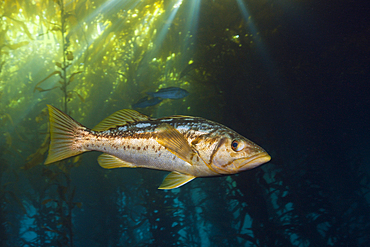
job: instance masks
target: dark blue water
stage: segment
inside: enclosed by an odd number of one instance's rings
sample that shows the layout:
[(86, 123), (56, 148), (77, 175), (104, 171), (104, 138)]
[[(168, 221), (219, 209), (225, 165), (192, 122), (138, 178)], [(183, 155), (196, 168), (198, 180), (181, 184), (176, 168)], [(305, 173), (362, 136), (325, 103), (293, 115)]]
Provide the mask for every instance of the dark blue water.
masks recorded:
[[(369, 150), (370, 98), (370, 20), (367, 3), (346, 1), (203, 1), (189, 0), (181, 2), (173, 1), (122, 2), (118, 1), (27, 3), (0, 3), (0, 13), (3, 17), (0, 27), (0, 90), (0, 246), (352, 246), (370, 246)], [(199, 116), (222, 123), (263, 147), (273, 157), (270, 162), (254, 169), (230, 176), (196, 179), (176, 190), (157, 190), (167, 172), (145, 169), (121, 169), (105, 170), (98, 165), (97, 158), (101, 153), (93, 152), (47, 166), (43, 164), (46, 158), (48, 145), (48, 117), (46, 104), (51, 104), (65, 111), (78, 121), (91, 128), (117, 110), (129, 108), (148, 94), (167, 87), (180, 87), (190, 93), (182, 99), (165, 99), (156, 105), (140, 109), (141, 113), (154, 117), (181, 115)], [(60, 16), (62, 4), (67, 23), (63, 34)], [(48, 77), (54, 70), (61, 73)]]

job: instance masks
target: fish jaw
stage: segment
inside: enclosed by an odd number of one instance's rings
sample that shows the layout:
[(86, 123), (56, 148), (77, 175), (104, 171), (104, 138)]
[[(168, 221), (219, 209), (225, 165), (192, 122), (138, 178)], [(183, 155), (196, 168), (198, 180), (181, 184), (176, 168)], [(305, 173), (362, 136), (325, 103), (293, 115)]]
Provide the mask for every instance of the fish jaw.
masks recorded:
[(257, 167), (261, 165), (270, 161), (271, 157), (267, 152), (263, 152), (250, 157), (248, 157), (238, 158), (233, 160), (230, 162), (221, 166), (219, 166), (216, 168), (220, 174), (226, 174), (224, 175), (230, 174), (234, 174), (238, 173), (242, 171), (249, 170)]
[(251, 157), (237, 159), (233, 161), (231, 167), (234, 167), (235, 173), (241, 171), (252, 169), (270, 161), (271, 160), (271, 156), (266, 152), (264, 152)]

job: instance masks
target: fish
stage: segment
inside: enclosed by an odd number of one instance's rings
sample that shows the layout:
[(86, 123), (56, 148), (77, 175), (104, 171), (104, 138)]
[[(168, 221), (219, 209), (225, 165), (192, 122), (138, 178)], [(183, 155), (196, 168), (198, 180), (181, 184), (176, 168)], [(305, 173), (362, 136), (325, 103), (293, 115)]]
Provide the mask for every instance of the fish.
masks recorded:
[(104, 152), (97, 159), (100, 166), (107, 169), (118, 168), (145, 168), (168, 171), (170, 172), (164, 179), (158, 189), (172, 189), (180, 187), (198, 177), (205, 177), (229, 175), (254, 168), (270, 161), (271, 157), (264, 149), (231, 129), (219, 123), (199, 117), (184, 116), (178, 115), (155, 119), (131, 109), (120, 110), (107, 117), (92, 129), (85, 127), (60, 110), (48, 104), (50, 127), (50, 141), (48, 154), (45, 164), (56, 162), (89, 151), (97, 151)]
[(183, 89), (176, 87), (170, 87), (166, 88), (163, 88), (159, 90), (156, 92), (147, 92), (147, 94), (153, 97), (156, 97), (164, 99), (180, 99), (185, 97), (189, 95), (189, 92), (184, 89)]
[(156, 105), (163, 101), (164, 100), (157, 97), (151, 98), (150, 98), (147, 96), (142, 98), (134, 104), (131, 106), (135, 109), (136, 108), (145, 108), (147, 107)]

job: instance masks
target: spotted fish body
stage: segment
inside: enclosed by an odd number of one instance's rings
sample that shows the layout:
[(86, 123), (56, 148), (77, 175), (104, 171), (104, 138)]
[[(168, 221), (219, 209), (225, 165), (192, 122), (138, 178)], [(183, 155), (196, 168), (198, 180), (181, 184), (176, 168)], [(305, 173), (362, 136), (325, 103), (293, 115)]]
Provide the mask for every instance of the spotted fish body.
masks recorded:
[(260, 147), (232, 130), (220, 124), (202, 118), (185, 116), (176, 116), (154, 119), (132, 110), (121, 110), (111, 115), (91, 130), (81, 125), (65, 114), (52, 106), (48, 106), (50, 114), (51, 140), (48, 157), (45, 163), (47, 164), (88, 151), (99, 151), (105, 153), (98, 157), (99, 164), (105, 168), (132, 167), (141, 167), (162, 170), (171, 171), (162, 184), (159, 189), (170, 189), (178, 187), (190, 181), (196, 177), (202, 177), (232, 174), (258, 166), (270, 160), (270, 156)]

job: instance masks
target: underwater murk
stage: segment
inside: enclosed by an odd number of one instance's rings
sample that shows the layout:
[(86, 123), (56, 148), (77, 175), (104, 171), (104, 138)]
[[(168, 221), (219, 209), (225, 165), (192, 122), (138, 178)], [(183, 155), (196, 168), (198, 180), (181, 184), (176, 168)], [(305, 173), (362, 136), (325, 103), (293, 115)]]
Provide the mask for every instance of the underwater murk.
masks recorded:
[(370, 246), (369, 134), (370, 112), (369, 87), (370, 71), (369, 20), (366, 2), (303, 0), (290, 1), (276, 0), (43, 0), (2, 0), (0, 7), (0, 247), (67, 246), (285, 246)]

